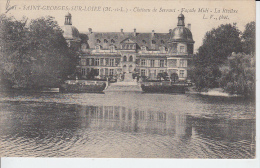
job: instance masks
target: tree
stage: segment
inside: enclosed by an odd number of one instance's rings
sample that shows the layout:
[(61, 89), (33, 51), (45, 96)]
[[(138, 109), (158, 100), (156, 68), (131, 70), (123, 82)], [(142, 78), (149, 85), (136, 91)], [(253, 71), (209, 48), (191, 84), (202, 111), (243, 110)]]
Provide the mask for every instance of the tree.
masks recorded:
[(203, 59), (205, 64), (210, 64), (215, 63), (219, 65), (220, 64), (224, 63), (227, 59), (228, 56), (233, 52), (241, 52), (242, 50), (242, 44), (240, 38), (240, 31), (234, 26), (236, 25), (234, 25), (228, 24), (219, 26), (216, 30), (215, 28), (208, 32), (206, 34), (203, 41), (203, 45), (199, 48), (198, 53), (199, 57)]
[(28, 34), (28, 30), (26, 26), (27, 20), (25, 17), (21, 20), (17, 21), (14, 17), (8, 17), (5, 15), (0, 15), (0, 65), (1, 83), (2, 87), (11, 87), (14, 83), (18, 83), (23, 86), (28, 80), (28, 74), (30, 73), (29, 64), (31, 60), (29, 56), (25, 54), (29, 48), (27, 45), (26, 41)]
[(172, 81), (175, 83), (178, 79), (178, 74), (176, 73), (172, 73), (170, 77), (171, 78), (171, 82)]
[(62, 34), (62, 30), (52, 16), (48, 16), (46, 17), (42, 17), (31, 21), (29, 28), (30, 37), (28, 40), (30, 44), (31, 49), (29, 53), (34, 59), (32, 66), (32, 73), (30, 77), (30, 83), (34, 86), (51, 86), (49, 87), (57, 86), (70, 74), (75, 70), (76, 60), (75, 55), (75, 50), (70, 50)]
[(255, 66), (254, 55), (247, 55), (243, 53), (239, 53), (237, 54), (232, 54), (229, 58), (225, 65), (222, 66), (222, 76), (220, 80), (222, 88), (226, 91), (232, 94), (238, 94), (242, 95), (246, 97), (254, 97), (255, 93)]
[(215, 29), (215, 28), (208, 32), (206, 34), (203, 41), (203, 45), (198, 49), (198, 53), (193, 57), (193, 61), (194, 65), (193, 66), (192, 77), (198, 90), (202, 90), (208, 88), (219, 87), (219, 79), (221, 75), (219, 68), (227, 59), (229, 55), (233, 52), (242, 52), (242, 44), (240, 38), (240, 31), (234, 26), (236, 25), (227, 24), (225, 25), (221, 25)]
[(255, 38), (256, 40), (255, 33), (255, 26), (256, 28), (255, 22), (252, 22), (248, 23), (245, 27), (245, 29), (243, 33), (241, 38), (242, 42), (243, 52), (247, 54), (254, 54), (255, 52)]
[(1, 55), (3, 64), (8, 64), (13, 65), (14, 69), (11, 73), (6, 73), (5, 69), (1, 67), (1, 81), (8, 81), (13, 86), (25, 88), (54, 87), (58, 87), (67, 76), (75, 70), (77, 53), (69, 48), (62, 34), (62, 31), (53, 17), (48, 16), (39, 18), (31, 21), (28, 26), (26, 23), (27, 19), (21, 21), (17, 21), (13, 18), (9, 18), (4, 15), (1, 18), (1, 28), (2, 32), (1, 37), (1, 44), (4, 44), (2, 48), (3, 51)]
[(92, 68), (89, 73), (87, 77), (89, 79), (94, 79), (96, 75), (97, 77), (98, 75), (98, 70), (93, 68)]
[(163, 74), (162, 73), (158, 73), (157, 76), (157, 80), (160, 80), (160, 82), (163, 77)]

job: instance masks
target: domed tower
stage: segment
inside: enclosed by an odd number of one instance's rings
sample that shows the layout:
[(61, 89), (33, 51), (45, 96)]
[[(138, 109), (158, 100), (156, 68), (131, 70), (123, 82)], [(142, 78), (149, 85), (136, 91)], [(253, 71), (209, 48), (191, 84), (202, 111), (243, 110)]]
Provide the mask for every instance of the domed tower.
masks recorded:
[(188, 64), (188, 63), (192, 56), (193, 52), (194, 41), (192, 35), (190, 28), (190, 24), (188, 24), (188, 27), (185, 27), (185, 18), (183, 14), (178, 15), (178, 20), (177, 27), (173, 29), (170, 33), (170, 37), (168, 43), (168, 48), (169, 46), (168, 53), (167, 62), (168, 74), (170, 75), (174, 73), (177, 74), (180, 80), (184, 80), (188, 78), (188, 74), (187, 70), (189, 69)]
[(168, 42), (170, 47), (169, 54), (193, 54), (193, 47), (194, 43), (191, 31), (189, 25), (189, 28), (185, 27), (185, 21), (184, 23), (185, 18), (183, 14), (181, 14), (178, 16), (178, 20), (177, 27), (172, 30), (170, 36), (170, 38)]
[(72, 25), (72, 15), (69, 13), (68, 13), (65, 15), (65, 19), (64, 26), (62, 26), (63, 31), (63, 35), (67, 42), (69, 46), (79, 43), (81, 39), (80, 40), (79, 33), (79, 32), (77, 28), (73, 26)]

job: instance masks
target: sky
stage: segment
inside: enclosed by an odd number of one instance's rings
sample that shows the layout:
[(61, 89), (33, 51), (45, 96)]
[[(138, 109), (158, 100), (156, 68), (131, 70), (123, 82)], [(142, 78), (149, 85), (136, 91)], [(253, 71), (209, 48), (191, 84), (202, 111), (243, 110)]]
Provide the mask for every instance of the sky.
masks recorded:
[[(236, 23), (239, 30), (243, 31), (246, 24), (252, 21), (255, 21), (255, 2), (251, 0), (247, 1), (189, 1), (185, 0), (171, 1), (147, 1), (143, 0), (135, 1), (86, 1), (82, 0), (78, 1), (64, 0), (49, 1), (43, 0), (25, 0), (21, 1), (13, 0), (1, 0), (0, 5), (0, 13), (4, 13), (8, 7), (16, 5), (16, 7), (8, 11), (7, 15), (12, 15), (17, 19), (21, 19), (23, 15), (30, 19), (34, 19), (38, 17), (50, 15), (55, 17), (61, 27), (64, 23), (64, 17), (67, 12), (72, 13), (72, 24), (81, 32), (88, 32), (88, 28), (92, 28), (93, 32), (119, 32), (121, 28), (126, 32), (132, 32), (135, 27), (138, 32), (152, 32), (152, 30), (159, 33), (165, 33), (169, 32), (169, 29), (174, 29), (177, 25), (177, 18), (182, 10), (185, 17), (185, 24), (191, 23), (191, 29), (195, 43), (194, 45), (195, 51), (201, 46), (205, 33), (213, 28), (216, 28), (222, 24), (232, 23)], [(5, 4), (9, 1), (8, 5)]]

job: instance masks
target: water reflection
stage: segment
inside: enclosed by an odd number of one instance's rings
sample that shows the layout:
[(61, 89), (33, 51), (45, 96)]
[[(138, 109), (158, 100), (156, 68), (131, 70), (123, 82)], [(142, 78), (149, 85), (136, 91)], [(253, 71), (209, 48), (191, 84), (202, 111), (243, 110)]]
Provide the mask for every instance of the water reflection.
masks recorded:
[(214, 115), (210, 117), (200, 116), (169, 108), (162, 108), (162, 110), (141, 106), (99, 106), (87, 105), (24, 101), (9, 101), (0, 103), (0, 156), (55, 156), (59, 157), (64, 156), (69, 157), (162, 157), (185, 158), (253, 158), (255, 155), (255, 119), (235, 119), (216, 117)]
[(172, 136), (176, 135), (177, 136), (183, 136), (190, 137), (191, 135), (192, 129), (191, 125), (189, 121), (189, 116), (182, 114), (177, 115), (173, 113), (169, 113), (157, 111), (152, 111), (151, 109), (143, 110), (128, 108), (120, 106), (80, 106), (78, 110), (80, 111), (80, 116), (82, 120), (82, 127), (88, 127), (102, 129), (117, 130), (125, 132), (132, 132), (139, 133), (144, 132), (150, 134), (168, 135)]

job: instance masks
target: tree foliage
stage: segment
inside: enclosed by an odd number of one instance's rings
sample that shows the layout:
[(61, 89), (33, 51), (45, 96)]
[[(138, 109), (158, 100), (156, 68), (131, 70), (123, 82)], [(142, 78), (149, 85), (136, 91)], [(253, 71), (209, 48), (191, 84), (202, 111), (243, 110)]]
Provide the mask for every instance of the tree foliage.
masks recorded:
[(255, 93), (255, 66), (254, 55), (247, 55), (243, 53), (239, 53), (237, 54), (233, 54), (228, 60), (225, 65), (222, 66), (222, 76), (220, 80), (222, 88), (226, 91), (232, 94), (238, 94), (243, 95), (247, 97), (254, 97)]
[[(235, 64), (240, 62), (238, 61), (236, 62), (232, 61), (228, 63), (230, 71), (228, 73), (223, 71), (223, 67), (227, 67), (227, 62), (230, 58), (229, 56), (233, 53), (242, 53), (242, 52), (253, 55), (252, 54), (255, 48), (255, 22), (250, 22), (252, 23), (247, 24), (244, 32), (242, 33), (237, 29), (235, 24), (231, 25), (231, 24), (222, 25), (217, 28), (207, 32), (204, 38), (202, 46), (198, 49), (198, 53), (194, 56), (193, 60), (193, 64), (191, 72), (192, 79), (195, 83), (197, 90), (202, 90), (215, 87), (220, 87), (220, 84), (226, 91), (242, 94), (242, 91), (235, 90), (231, 91), (231, 90), (237, 88), (230, 85), (230, 81), (234, 85), (233, 81), (238, 81), (238, 79), (230, 78), (229, 77), (233, 72), (238, 75), (244, 75), (239, 71), (235, 71), (234, 69), (243, 69), (243, 67), (239, 67), (235, 68)], [(247, 78), (241, 77), (240, 80), (247, 80)], [(242, 56), (237, 56), (240, 61)], [(236, 87), (240, 89), (241, 87)], [(229, 85), (230, 87), (225, 86)], [(242, 54), (244, 56), (246, 55)]]
[[(33, 20), (28, 24), (26, 18), (20, 21), (18, 21), (13, 18), (9, 18), (2, 14), (1, 19), (1, 30), (3, 34), (1, 40), (2, 47), (1, 58), (1, 64), (5, 66), (1, 66), (1, 79), (2, 83), (6, 82), (16, 87), (30, 88), (49, 87), (56, 87), (70, 74), (75, 70), (77, 52), (69, 48), (62, 34), (62, 30), (58, 25), (54, 18), (49, 16), (40, 18)], [(7, 70), (5, 65), (11, 66), (14, 70)]]
[(199, 54), (198, 55), (200, 59), (203, 59), (203, 63), (207, 64), (211, 64), (213, 63), (217, 64), (221, 64), (225, 62), (228, 56), (233, 52), (241, 52), (242, 50), (242, 45), (239, 35), (240, 37), (240, 31), (234, 26), (236, 25), (227, 24), (226, 25), (222, 25), (215, 29), (215, 28), (208, 32), (206, 34), (203, 41), (203, 45), (199, 48), (198, 52)]
[(255, 52), (255, 41), (256, 37), (255, 34), (256, 30), (255, 29), (256, 27), (255, 22), (252, 22), (248, 23), (245, 27), (245, 29), (243, 33), (241, 38), (242, 40), (243, 52), (247, 54), (254, 54)]
[(170, 76), (171, 81), (175, 83), (176, 82), (178, 82), (176, 81), (180, 78), (178, 78), (178, 74), (176, 73), (172, 73)]

